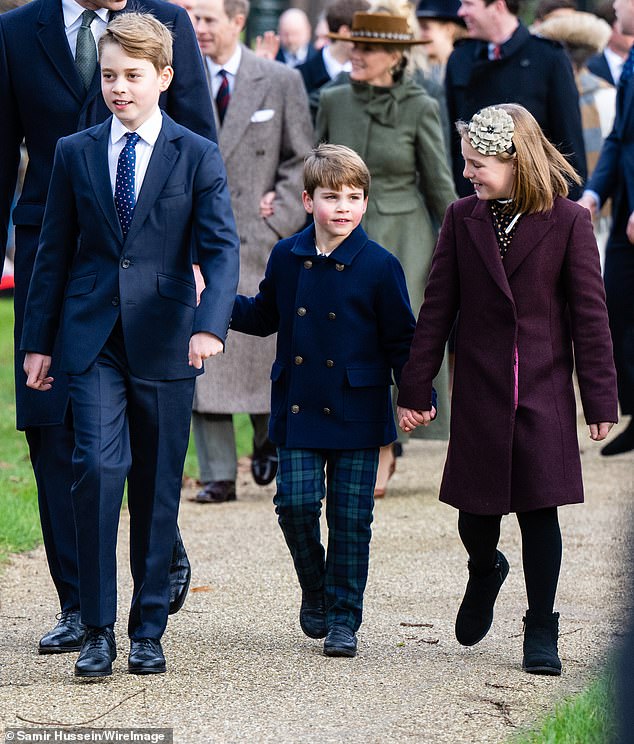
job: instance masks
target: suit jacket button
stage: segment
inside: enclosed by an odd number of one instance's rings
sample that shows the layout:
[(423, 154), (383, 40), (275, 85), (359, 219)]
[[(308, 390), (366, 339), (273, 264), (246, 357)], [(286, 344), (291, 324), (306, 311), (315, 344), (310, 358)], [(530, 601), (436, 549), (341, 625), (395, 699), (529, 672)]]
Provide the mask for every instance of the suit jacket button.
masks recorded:
[(305, 316), (307, 312), (306, 308), (302, 307), (299, 307), (297, 310), (297, 315), (301, 317)]
[(310, 260), (307, 260), (303, 262), (304, 268), (308, 269), (312, 268), (313, 264), (314, 263)]
[(336, 270), (339, 271), (343, 271), (344, 269), (344, 265), (340, 263), (337, 263), (336, 266)]
[(120, 304), (120, 300), (118, 296), (112, 297), (111, 304), (116, 307), (117, 306)]
[(299, 356), (295, 356), (294, 361), (294, 362), (296, 365), (300, 365), (304, 362), (303, 357)]
[(323, 413), (326, 415), (330, 415), (331, 413), (331, 409), (327, 407), (324, 407), (323, 409)]
[(300, 409), (300, 406), (296, 404), (295, 404), (291, 406), (291, 411), (294, 415), (295, 414), (299, 413)]
[(328, 319), (331, 320), (335, 320), (336, 318), (336, 314), (333, 312), (329, 312), (328, 315)]
[(335, 364), (333, 360), (329, 359), (327, 360), (326, 361), (326, 366), (330, 368), (334, 367)]
[(121, 261), (121, 267), (124, 269), (126, 269), (130, 267), (131, 263), (129, 259), (125, 258)]

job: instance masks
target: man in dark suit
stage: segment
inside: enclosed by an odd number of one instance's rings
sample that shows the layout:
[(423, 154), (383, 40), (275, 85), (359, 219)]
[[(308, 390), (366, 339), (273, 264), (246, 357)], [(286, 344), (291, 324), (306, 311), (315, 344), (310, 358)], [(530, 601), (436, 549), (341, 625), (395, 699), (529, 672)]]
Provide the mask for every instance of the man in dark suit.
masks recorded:
[[(158, 99), (172, 82), (172, 38), (169, 30), (150, 14), (125, 13), (110, 22), (99, 44), (103, 96), (114, 116), (103, 123), (61, 139), (57, 146), (37, 256), (27, 299), (21, 343), (28, 386), (44, 397), (57, 382), (48, 373), (54, 344), (59, 346), (59, 369), (67, 374), (75, 431), (73, 511), (77, 535), (81, 620), (88, 628), (74, 669), (77, 677), (101, 677), (111, 674), (116, 651), (113, 627), (117, 616), (116, 563), (117, 526), (126, 481), (130, 514), (130, 559), (134, 588), (127, 629), (131, 640), (128, 671), (138, 674), (162, 673), (166, 667), (160, 641), (167, 623), (169, 607), (169, 571), (189, 430), (195, 377), (202, 372), (203, 361), (222, 352), (237, 287), (239, 268), (239, 246), (223, 164), (217, 145), (177, 124), (159, 109)], [(198, 303), (192, 263), (193, 245), (206, 285)]]
[[(485, 106), (508, 102), (520, 103), (534, 115), (547, 137), (563, 152), (584, 181), (587, 173), (578, 94), (571, 65), (561, 45), (532, 35), (518, 19), (519, 0), (463, 0), (458, 15), (464, 20), (470, 38), (457, 43), (448, 61), (445, 81), (449, 121), (469, 120), (473, 114)], [(460, 197), (473, 193), (473, 188), (462, 175), (463, 164), (458, 133), (453, 131), (451, 152), (455, 185)], [(572, 189), (570, 194), (579, 197), (578, 190)]]
[(275, 57), (276, 60), (290, 67), (296, 67), (317, 53), (311, 43), (311, 26), (308, 17), (304, 11), (299, 8), (289, 8), (280, 15), (278, 22), (279, 49)]
[[(29, 158), (22, 194), (12, 216), (16, 227), (15, 276), (15, 340), (20, 343), (25, 302), (36, 254), (57, 139), (104, 120), (110, 114), (101, 96), (99, 72), (96, 66), (95, 40), (102, 34), (111, 15), (129, 10), (125, 0), (34, 0), (27, 5), (0, 16), (0, 258), (4, 257), (9, 216), (20, 158), (20, 145), (24, 139)], [(79, 615), (77, 551), (70, 492), (73, 481), (72, 460), (74, 437), (65, 376), (56, 371), (56, 354), (53, 365), (57, 388), (46, 397), (24, 387), (23, 356), (16, 348), (15, 360), (16, 378), (17, 428), (25, 431), (37, 485), (40, 516), (49, 569), (59, 597), (61, 613), (57, 626), (40, 640), (39, 653), (55, 653), (79, 650), (84, 631)], [(160, 104), (174, 119), (205, 137), (215, 140), (215, 126), (205, 75), (191, 24), (184, 10), (159, 0), (135, 0), (133, 9), (150, 12), (173, 29), (175, 39), (174, 52), (175, 83), (161, 96)], [(189, 563), (177, 531), (172, 574), (172, 612), (182, 606), (189, 581)], [(80, 35), (81, 66), (74, 60)], [(95, 11), (87, 22), (85, 11)]]
[[(604, 275), (606, 297), (613, 343), (620, 406), (622, 414), (632, 416), (626, 429), (603, 448), (602, 455), (609, 456), (634, 450), (634, 46), (632, 46), (622, 71), (617, 91), (616, 114), (613, 130), (605, 141), (596, 167), (580, 202), (594, 213), (611, 196), (613, 200), (612, 214), (613, 218), (612, 230), (606, 247)], [(634, 0), (615, 0), (614, 7), (618, 21), (624, 34), (634, 34)]]
[(600, 53), (593, 55), (587, 62), (588, 69), (594, 74), (615, 86), (618, 84), (622, 69), (630, 49), (634, 43), (634, 36), (627, 35), (622, 32), (620, 25), (616, 18), (612, 0), (607, 0), (594, 11), (597, 16), (609, 23), (612, 29), (612, 34), (604, 50)]

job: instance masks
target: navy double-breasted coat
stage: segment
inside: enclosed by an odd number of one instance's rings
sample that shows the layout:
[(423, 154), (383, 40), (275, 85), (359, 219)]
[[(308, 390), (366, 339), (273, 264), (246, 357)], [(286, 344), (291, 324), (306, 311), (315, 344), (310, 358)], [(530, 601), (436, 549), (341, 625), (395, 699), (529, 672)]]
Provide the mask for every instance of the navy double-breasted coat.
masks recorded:
[(360, 226), (327, 257), (316, 255), (314, 226), (275, 245), (256, 298), (237, 296), (231, 322), (232, 330), (263, 336), (278, 332), (276, 358), (271, 371), (272, 389), (270, 437), (276, 444), (290, 448), (358, 449), (376, 447), (393, 442), (396, 436), (390, 393), (393, 373), (397, 382), (407, 358), (415, 324), (409, 302), (404, 275), (398, 259), (369, 238)]
[(458, 311), (450, 439), (440, 496), (441, 500), (469, 513), (492, 514), (526, 511), (584, 501), (572, 374), (575, 363), (587, 423), (617, 421), (616, 382), (599, 257), (588, 211), (567, 199), (557, 197), (551, 212), (522, 216), (505, 259), (501, 260), (488, 205), (474, 196), (458, 200), (448, 209), (434, 257), (409, 360), (402, 373), (398, 404), (412, 409), (427, 409), (432, 380), (440, 365), (447, 337)]

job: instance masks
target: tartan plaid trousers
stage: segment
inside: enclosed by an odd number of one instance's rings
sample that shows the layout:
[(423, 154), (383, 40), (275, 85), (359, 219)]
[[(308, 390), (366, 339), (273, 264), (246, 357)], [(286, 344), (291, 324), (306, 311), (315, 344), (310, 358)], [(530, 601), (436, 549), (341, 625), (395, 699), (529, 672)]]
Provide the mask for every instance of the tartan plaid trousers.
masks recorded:
[[(277, 492), (274, 498), (278, 520), (291, 554), (302, 590), (315, 591), (324, 588), (327, 613), (327, 625), (343, 624), (355, 631), (359, 628), (362, 618), (363, 595), (367, 580), (375, 479), (378, 463), (378, 448), (351, 450), (332, 450), (298, 449), (280, 447), (277, 480)], [(320, 526), (321, 503), (325, 495), (328, 532), (327, 553), (321, 543)]]

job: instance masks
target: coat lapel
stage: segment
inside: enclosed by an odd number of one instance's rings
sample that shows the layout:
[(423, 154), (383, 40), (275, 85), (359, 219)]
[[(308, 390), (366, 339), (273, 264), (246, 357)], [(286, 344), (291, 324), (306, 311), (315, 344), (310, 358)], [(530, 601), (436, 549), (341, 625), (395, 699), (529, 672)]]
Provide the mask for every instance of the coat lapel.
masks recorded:
[(250, 122), (252, 116), (258, 109), (269, 89), (270, 85), (267, 77), (261, 68), (257, 57), (243, 45), (242, 50), (242, 56), (236, 77), (235, 85), (223, 124), (219, 131), (219, 147), (225, 162), (241, 140)]
[(487, 202), (478, 199), (470, 216), (465, 218), (465, 225), (473, 243), (491, 276), (502, 291), (513, 301), (513, 297), (502, 262)]
[(172, 121), (163, 113), (163, 125), (153, 149), (151, 156), (136, 203), (131, 224), (126, 239), (128, 241), (134, 240), (155, 203), (172, 171), (174, 163), (179, 155), (179, 150), (173, 142), (182, 136), (175, 128)]
[(548, 233), (555, 224), (549, 212), (547, 215), (541, 213), (523, 216), (518, 224), (509, 249), (505, 257), (503, 264), (506, 275), (509, 279), (526, 258)]
[(90, 133), (94, 140), (84, 151), (88, 173), (96, 198), (110, 227), (119, 241), (124, 241), (118, 217), (116, 213), (108, 165), (108, 141), (110, 134), (111, 120), (110, 118)]
[(78, 72), (68, 44), (63, 22), (63, 15), (60, 0), (44, 0), (39, 16), (37, 33), (43, 52), (49, 59), (66, 85), (77, 99), (82, 102), (86, 97), (86, 92)]

